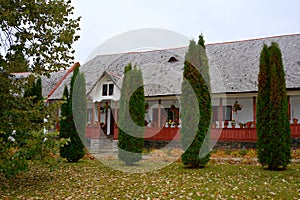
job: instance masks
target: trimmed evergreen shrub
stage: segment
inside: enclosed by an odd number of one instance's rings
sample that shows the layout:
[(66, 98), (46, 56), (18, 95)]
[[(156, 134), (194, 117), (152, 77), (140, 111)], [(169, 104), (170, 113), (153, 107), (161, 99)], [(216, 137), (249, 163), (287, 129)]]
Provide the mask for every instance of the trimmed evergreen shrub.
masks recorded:
[(73, 115), (77, 131), (80, 137), (82, 142), (86, 141), (85, 140), (86, 126), (87, 108), (86, 99), (86, 82), (85, 77), (83, 73), (78, 73), (77, 77), (75, 82), (74, 89), (72, 96), (72, 101)]
[(269, 170), (276, 170), (280, 168), (285, 169), (290, 162), (291, 156), (291, 152), (290, 147), (291, 143), (290, 136), (290, 126), (288, 116), (288, 106), (286, 89), (285, 76), (281, 52), (278, 44), (273, 42), (270, 47), (264, 46), (261, 54), (260, 61), (259, 84), (257, 118), (258, 148), (258, 157), (260, 162), (263, 166), (267, 165)]
[[(60, 147), (60, 153), (61, 157), (65, 158), (70, 162), (76, 162), (80, 159), (85, 155), (84, 147), (77, 131), (73, 117), (72, 106), (72, 96), (73, 92), (70, 93), (70, 96), (66, 85), (65, 87), (63, 97), (65, 99), (65, 103), (62, 104), (61, 109), (61, 117), (62, 115), (60, 122), (60, 131), (59, 136), (62, 138), (70, 138), (70, 142), (62, 147)], [(75, 81), (79, 72), (79, 67), (76, 67), (73, 72), (73, 75), (71, 81), (71, 91), (73, 91)]]
[(260, 64), (259, 69), (260, 67), (258, 78), (258, 86), (257, 109), (257, 122), (256, 126), (258, 139), (257, 144), (258, 160), (262, 165), (266, 165), (268, 156), (270, 154), (268, 145), (270, 142), (270, 138), (269, 133), (270, 127), (269, 120), (271, 111), (270, 104), (270, 61), (269, 50), (267, 46), (268, 45), (264, 45), (260, 55)]
[(142, 152), (144, 144), (144, 131), (145, 109), (145, 100), (144, 93), (142, 72), (135, 67), (132, 69), (131, 63), (125, 67), (122, 87), (120, 101), (119, 125), (118, 148), (119, 146), (118, 155), (119, 159), (123, 161), (127, 165), (132, 165), (137, 162), (142, 158)]
[(194, 168), (203, 167), (210, 161), (209, 147), (210, 143), (209, 134), (209, 130), (211, 118), (211, 107), (210, 84), (208, 59), (206, 55), (203, 36), (200, 35), (198, 45), (194, 40), (190, 41), (189, 48), (185, 59), (183, 76), (185, 77), (182, 84), (181, 107), (181, 119), (182, 123), (181, 134), (181, 142), (185, 151), (182, 155), (182, 161), (185, 166)]

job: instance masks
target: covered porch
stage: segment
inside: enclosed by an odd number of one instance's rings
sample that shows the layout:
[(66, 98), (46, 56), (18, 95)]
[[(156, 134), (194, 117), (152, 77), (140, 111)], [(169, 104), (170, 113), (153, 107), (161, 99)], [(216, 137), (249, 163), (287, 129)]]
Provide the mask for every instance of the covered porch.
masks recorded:
[[(228, 141), (254, 142), (257, 140), (257, 135), (256, 128), (211, 128), (210, 133), (211, 140)], [(169, 141), (174, 140), (180, 140), (180, 128), (176, 127), (172, 128), (167, 127), (159, 128), (145, 127), (145, 140)], [(101, 137), (102, 130), (100, 126), (94, 126), (92, 127), (87, 127), (86, 137), (96, 139)], [(291, 124), (291, 138), (300, 138), (300, 124)], [(113, 140), (118, 140), (118, 128), (115, 128)]]
[[(210, 132), (211, 140), (228, 141), (255, 142), (257, 140), (256, 125), (256, 105), (257, 97), (252, 94), (248, 94), (248, 96), (244, 94), (243, 96), (230, 95), (226, 98), (219, 96), (212, 98), (212, 109), (213, 113), (212, 120), (212, 126)], [(178, 98), (172, 97), (174, 98), (147, 98), (147, 103), (145, 107), (146, 111), (145, 124), (145, 140), (167, 141), (180, 139), (180, 104)], [(86, 138), (100, 138), (101, 134), (107, 135), (107, 128), (109, 125), (109, 134), (112, 139), (117, 140), (118, 138), (118, 128), (117, 124), (118, 116), (118, 101), (113, 101), (109, 102), (95, 102), (93, 107), (94, 109), (93, 113), (92, 125), (87, 126), (86, 133)], [(300, 138), (300, 125), (298, 121), (293, 120), (300, 115), (300, 107), (297, 103), (300, 99), (299, 95), (288, 96), (289, 108), (289, 112), (291, 127), (291, 138)], [(234, 110), (235, 103), (237, 103), (241, 106), (241, 110)]]

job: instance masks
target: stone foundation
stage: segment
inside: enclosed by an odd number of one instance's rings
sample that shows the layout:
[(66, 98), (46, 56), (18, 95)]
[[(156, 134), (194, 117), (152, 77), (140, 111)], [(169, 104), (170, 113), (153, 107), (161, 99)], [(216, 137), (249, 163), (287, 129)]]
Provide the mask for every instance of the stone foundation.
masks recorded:
[[(213, 149), (217, 150), (222, 149), (255, 149), (256, 147), (256, 142), (251, 142), (231, 141), (218, 141), (213, 147)], [(168, 144), (171, 142), (167, 141), (153, 141), (145, 140), (144, 144), (144, 148), (147, 149), (160, 149), (166, 147), (169, 145), (168, 147), (173, 148), (182, 148), (180, 141), (172, 141), (172, 144)], [(300, 148), (300, 138), (292, 138), (291, 143), (291, 147), (292, 149), (296, 149)]]

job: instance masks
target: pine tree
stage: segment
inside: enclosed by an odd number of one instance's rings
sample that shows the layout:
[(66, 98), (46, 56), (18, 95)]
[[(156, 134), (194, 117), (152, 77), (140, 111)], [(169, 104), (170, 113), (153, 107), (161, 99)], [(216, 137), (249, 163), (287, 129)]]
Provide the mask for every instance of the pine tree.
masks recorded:
[(205, 167), (210, 158), (209, 149), (209, 127), (211, 119), (211, 104), (208, 60), (205, 52), (203, 35), (200, 35), (198, 45), (194, 40), (190, 41), (189, 48), (185, 59), (183, 76), (185, 77), (182, 84), (181, 105), (181, 118), (182, 122), (181, 135), (181, 142), (185, 151), (182, 155), (182, 160), (184, 165), (192, 168), (201, 167)]
[[(258, 152), (259, 160), (263, 166), (267, 165), (269, 170), (278, 170), (281, 166), (284, 170), (290, 162), (291, 157), (290, 146), (291, 143), (290, 138), (290, 127), (288, 117), (288, 106), (286, 89), (284, 68), (283, 65), (281, 52), (278, 44), (273, 42), (268, 49), (265, 44), (261, 54), (261, 58), (259, 82), (258, 114), (258, 125), (257, 129), (258, 133)], [(263, 105), (265, 105), (268, 110), (263, 110)], [(263, 92), (264, 88), (270, 89)], [(261, 113), (263, 117), (259, 116)]]
[(135, 67), (133, 70), (131, 64), (125, 67), (120, 101), (119, 127), (118, 148), (119, 146), (118, 155), (119, 159), (123, 161), (127, 165), (131, 165), (139, 161), (142, 157), (142, 151), (144, 144), (144, 131), (145, 109), (145, 101), (143, 83), (142, 72)]
[[(72, 105), (72, 97), (74, 88), (75, 81), (78, 75), (79, 71), (79, 67), (76, 67), (73, 72), (73, 76), (72, 76), (70, 89), (71, 91), (69, 96), (67, 86), (65, 87), (63, 96), (66, 100), (64, 104), (63, 104), (61, 108), (61, 112), (62, 118), (60, 122), (60, 137), (63, 138), (70, 138), (70, 142), (62, 147), (60, 149), (60, 155), (68, 160), (68, 162), (76, 162), (80, 159), (85, 155), (84, 146), (82, 142), (76, 129), (76, 128), (73, 116)], [(73, 108), (76, 109), (78, 108)]]

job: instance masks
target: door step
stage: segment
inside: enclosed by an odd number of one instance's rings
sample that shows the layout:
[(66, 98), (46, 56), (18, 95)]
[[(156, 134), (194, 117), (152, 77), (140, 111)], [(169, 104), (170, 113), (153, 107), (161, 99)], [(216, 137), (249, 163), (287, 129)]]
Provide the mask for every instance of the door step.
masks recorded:
[(104, 153), (102, 154), (116, 153), (117, 151), (117, 141), (115, 140), (110, 139), (106, 138), (99, 138), (95, 139), (88, 139), (87, 143), (86, 141), (86, 146), (90, 153), (93, 154), (99, 154)]

